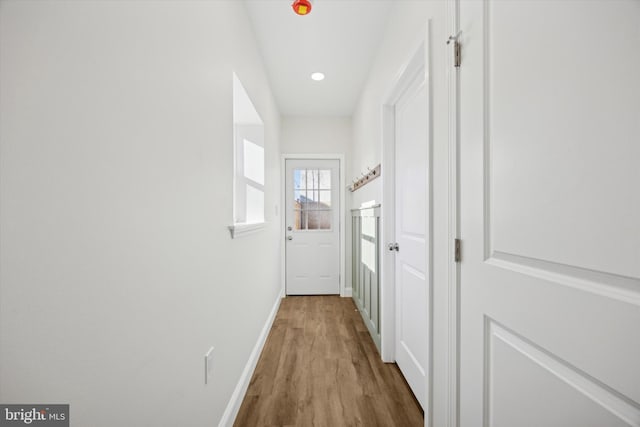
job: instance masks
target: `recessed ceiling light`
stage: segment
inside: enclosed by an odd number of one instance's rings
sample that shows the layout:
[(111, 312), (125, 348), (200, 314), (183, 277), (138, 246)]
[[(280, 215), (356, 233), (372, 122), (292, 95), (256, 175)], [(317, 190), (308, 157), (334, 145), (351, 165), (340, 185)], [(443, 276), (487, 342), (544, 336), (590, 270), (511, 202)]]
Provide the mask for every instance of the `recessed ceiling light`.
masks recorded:
[(322, 73), (320, 72), (316, 72), (312, 74), (311, 73), (311, 78), (316, 81), (320, 81), (324, 79), (325, 77), (326, 76)]

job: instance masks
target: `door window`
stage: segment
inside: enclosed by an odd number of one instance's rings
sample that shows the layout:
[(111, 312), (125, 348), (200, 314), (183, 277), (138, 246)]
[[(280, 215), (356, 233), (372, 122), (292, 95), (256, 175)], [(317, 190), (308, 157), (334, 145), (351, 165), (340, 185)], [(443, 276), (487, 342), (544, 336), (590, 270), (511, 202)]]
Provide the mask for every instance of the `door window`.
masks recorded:
[(331, 169), (294, 169), (293, 174), (294, 184), (293, 188), (294, 194), (294, 224), (293, 226), (295, 230), (330, 230), (332, 226), (331, 173)]

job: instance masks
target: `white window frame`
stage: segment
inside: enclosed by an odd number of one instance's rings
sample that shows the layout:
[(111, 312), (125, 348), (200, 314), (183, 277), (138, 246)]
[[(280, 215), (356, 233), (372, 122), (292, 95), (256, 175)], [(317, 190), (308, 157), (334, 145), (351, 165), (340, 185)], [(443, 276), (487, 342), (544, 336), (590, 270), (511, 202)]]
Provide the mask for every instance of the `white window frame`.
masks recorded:
[[(264, 199), (265, 189), (266, 151), (264, 133), (264, 124), (259, 114), (256, 110), (246, 90), (235, 73), (233, 73), (233, 116), (234, 124), (233, 135), (234, 170), (233, 189), (233, 223), (229, 228), (232, 239), (254, 233), (264, 228), (265, 224), (265, 203)], [(248, 178), (245, 172), (245, 140), (262, 148), (262, 172), (257, 180)], [(262, 203), (256, 212), (249, 212), (247, 202), (248, 196), (247, 187), (253, 188), (262, 193)], [(248, 217), (251, 221), (247, 221)]]

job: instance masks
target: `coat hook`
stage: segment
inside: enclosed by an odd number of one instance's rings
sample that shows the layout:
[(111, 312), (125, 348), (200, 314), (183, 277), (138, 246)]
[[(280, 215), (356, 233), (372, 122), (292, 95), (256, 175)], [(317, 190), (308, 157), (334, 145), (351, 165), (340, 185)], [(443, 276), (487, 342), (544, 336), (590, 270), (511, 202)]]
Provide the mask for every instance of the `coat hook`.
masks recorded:
[(354, 179), (351, 189), (352, 192), (366, 185), (381, 175), (380, 172), (380, 165), (375, 166), (373, 169), (369, 166), (365, 165), (367, 171), (365, 172), (360, 171), (358, 177)]

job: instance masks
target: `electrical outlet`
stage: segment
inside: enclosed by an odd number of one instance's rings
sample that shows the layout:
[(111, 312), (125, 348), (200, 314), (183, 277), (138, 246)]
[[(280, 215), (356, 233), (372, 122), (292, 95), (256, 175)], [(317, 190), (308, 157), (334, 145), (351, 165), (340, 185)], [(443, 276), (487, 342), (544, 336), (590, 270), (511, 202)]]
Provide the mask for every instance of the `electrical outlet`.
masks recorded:
[(213, 357), (214, 347), (211, 347), (205, 355), (205, 384), (209, 384), (211, 382), (213, 371)]

